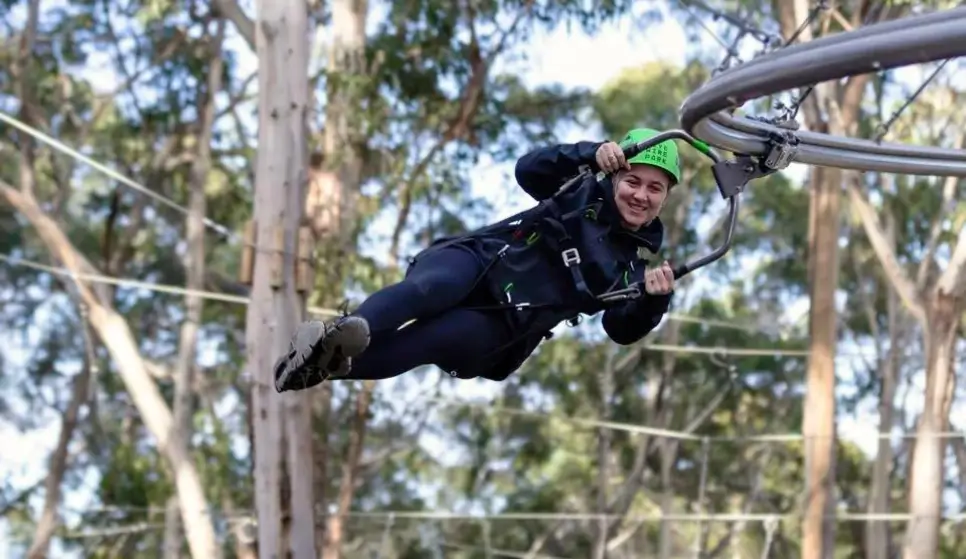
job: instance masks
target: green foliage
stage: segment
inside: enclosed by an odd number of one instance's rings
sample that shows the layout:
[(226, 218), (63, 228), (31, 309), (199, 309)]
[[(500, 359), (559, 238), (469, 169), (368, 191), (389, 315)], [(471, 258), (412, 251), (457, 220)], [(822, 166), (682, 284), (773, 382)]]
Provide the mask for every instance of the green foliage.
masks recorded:
[[(665, 501), (672, 513), (789, 515), (773, 536), (771, 557), (798, 556), (804, 442), (762, 437), (801, 431), (806, 359), (798, 356), (707, 354), (705, 348), (803, 350), (808, 339), (777, 320), (807, 290), (808, 186), (782, 174), (751, 182), (742, 199), (741, 219), (730, 255), (679, 285), (672, 310), (703, 322), (667, 320), (643, 343), (700, 348), (694, 353), (615, 345), (602, 337), (595, 319), (542, 345), (520, 371), (498, 387), (480, 382), (494, 397), (486, 405), (437, 405), (424, 393), (410, 393), (439, 374), (431, 367), (379, 387), (373, 395), (351, 510), (372, 512), (595, 513), (601, 493), (626, 516), (609, 537), (627, 532), (614, 557), (652, 557), (665, 536), (674, 555), (688, 555), (701, 533), (694, 522), (672, 522), (667, 536), (653, 519)], [(367, 163), (358, 215), (359, 243), (342, 254), (340, 284), (319, 284), (337, 294), (374, 291), (402, 273), (361, 248), (376, 240), (375, 225), (408, 209), (398, 249), (403, 254), (492, 220), (496, 201), (474, 197), (469, 187), (482, 165), (509, 163), (529, 148), (557, 141), (563, 131), (598, 129), (611, 139), (636, 126), (675, 128), (682, 99), (707, 80), (722, 54), (690, 48), (683, 69), (659, 63), (629, 68), (596, 91), (530, 84), (521, 73), (535, 31), (567, 27), (595, 32), (631, 11), (631, 1), (482, 0), (466, 5), (438, 0), (409, 0), (380, 4), (387, 16), (371, 23), (364, 55), (366, 73), (312, 76), (320, 114), (331, 91), (349, 92), (354, 146)], [(31, 91), (35, 126), (178, 204), (186, 204), (215, 24), (204, 3), (76, 1), (42, 10), (39, 39), (22, 74)], [(97, 339), (94, 380), (72, 442), (58, 544), (89, 557), (155, 557), (164, 539), (160, 529), (105, 536), (97, 543), (69, 537), (83, 531), (161, 524), (174, 483), (126, 388)], [(36, 197), (81, 253), (103, 274), (183, 286), (184, 217), (60, 153), (36, 145)], [(40, 429), (65, 409), (71, 380), (85, 357), (80, 317), (65, 278), (0, 263), (0, 332), (11, 333), (0, 349), (0, 415), (8, 426)], [(245, 306), (207, 300), (202, 319), (192, 449), (226, 554), (234, 554), (233, 526), (254, 509), (249, 424), (251, 389), (243, 340)], [(346, 557), (385, 551), (396, 558), (487, 557), (485, 547), (522, 553), (547, 535), (542, 553), (562, 557), (591, 557), (599, 529), (596, 521), (415, 519), (352, 516), (346, 522)], [(255, 111), (238, 52), (228, 50), (206, 189), (209, 219), (238, 232), (251, 214), (256, 132), (250, 124)], [(842, 341), (905, 349), (901, 377), (919, 375), (922, 362), (915, 332), (889, 336), (889, 283), (859, 223), (846, 214), (842, 254)], [(881, 217), (896, 224), (896, 251), (903, 268), (914, 277), (938, 218), (938, 255), (947, 255), (966, 217), (962, 202), (943, 208), (942, 185), (927, 179), (866, 175), (866, 186)], [(664, 214), (668, 236), (660, 257), (679, 261), (722, 241), (724, 209), (705, 156), (682, 145), (686, 182), (674, 190)], [(162, 370), (174, 366), (184, 296), (110, 285), (107, 294), (135, 333), (143, 357)], [(359, 385), (340, 383), (324, 416), (320, 397), (312, 402), (325, 449), (325, 505), (332, 506), (340, 489)], [(898, 141), (949, 143), (961, 119), (961, 92), (912, 106), (890, 131)], [(837, 488), (843, 508), (860, 513), (868, 504), (872, 460), (853, 444), (841, 442), (837, 458)], [(730, 551), (734, 557), (760, 557), (768, 537), (762, 523), (704, 522), (705, 548)], [(242, 295), (248, 290), (235, 280), (242, 252), (220, 234), (206, 232), (207, 289)], [(43, 493), (5, 484), (0, 489), (0, 505), (17, 545), (31, 542)], [(53, 262), (35, 230), (14, 209), (0, 204), (0, 254)], [(871, 358), (843, 387), (840, 415), (855, 414), (881, 391), (881, 370)], [(19, 91), (12, 72), (18, 41), (0, 45), (0, 109), (17, 115)], [(1, 129), (0, 179), (19, 187), (23, 133)], [(874, 107), (859, 122), (860, 133), (870, 135), (893, 110), (877, 92), (897, 89), (890, 74), (869, 88)], [(773, 1), (714, 2), (725, 12), (741, 5), (755, 24), (774, 34)], [(837, 557), (863, 557), (863, 523), (842, 524), (837, 533)], [(908, 455), (897, 445), (891, 509), (904, 510)], [(963, 537), (944, 533), (942, 554), (963, 557)], [(658, 17), (649, 8), (632, 31), (645, 33)], [(170, 377), (155, 382), (169, 404), (175, 390)], [(121, 83), (109, 84), (97, 65), (108, 65)], [(730, 41), (735, 29), (719, 22), (720, 36)], [(695, 40), (705, 32), (691, 21), (686, 32)], [(689, 433), (675, 439), (655, 430)], [(676, 2), (671, 16), (685, 22)], [(313, 144), (321, 137), (312, 118)]]

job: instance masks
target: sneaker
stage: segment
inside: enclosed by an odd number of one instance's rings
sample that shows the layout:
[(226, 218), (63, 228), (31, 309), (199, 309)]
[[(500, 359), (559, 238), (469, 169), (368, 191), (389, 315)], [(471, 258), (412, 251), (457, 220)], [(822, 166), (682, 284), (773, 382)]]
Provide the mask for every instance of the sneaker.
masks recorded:
[(292, 339), (288, 353), (279, 358), (274, 368), (276, 389), (279, 393), (291, 390), (301, 390), (315, 386), (331, 377), (345, 377), (351, 369), (351, 359), (364, 351), (368, 347), (370, 334), (368, 324), (364, 318), (356, 316), (345, 316), (329, 324), (319, 321), (308, 321), (299, 325)]

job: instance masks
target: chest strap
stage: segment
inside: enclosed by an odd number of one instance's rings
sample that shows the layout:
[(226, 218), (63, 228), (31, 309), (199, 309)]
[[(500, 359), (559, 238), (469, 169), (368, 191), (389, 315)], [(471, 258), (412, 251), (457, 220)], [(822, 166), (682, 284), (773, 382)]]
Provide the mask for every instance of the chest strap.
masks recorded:
[(579, 251), (564, 224), (568, 220), (585, 213), (586, 209), (577, 210), (564, 215), (555, 201), (549, 200), (545, 208), (545, 212), (540, 221), (540, 225), (547, 229), (549, 234), (543, 237), (549, 248), (559, 254), (565, 267), (569, 270), (575, 286), (579, 294), (589, 303), (596, 301), (596, 297), (589, 288), (583, 276), (580, 265), (582, 261)]

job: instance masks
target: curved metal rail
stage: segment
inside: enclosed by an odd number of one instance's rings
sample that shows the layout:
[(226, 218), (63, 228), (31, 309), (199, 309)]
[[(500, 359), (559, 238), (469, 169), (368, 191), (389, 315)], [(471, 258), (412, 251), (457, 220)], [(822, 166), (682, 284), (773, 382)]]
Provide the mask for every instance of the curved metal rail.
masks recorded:
[(737, 153), (759, 156), (771, 153), (775, 136), (796, 138), (791, 161), (814, 165), (860, 170), (921, 175), (966, 176), (966, 150), (876, 142), (805, 131), (795, 131), (747, 117), (733, 117), (725, 111), (751, 100), (789, 90), (860, 74), (966, 55), (966, 7), (962, 7), (876, 24), (780, 49), (722, 72), (714, 77), (684, 100), (680, 110), (682, 128), (711, 145)]

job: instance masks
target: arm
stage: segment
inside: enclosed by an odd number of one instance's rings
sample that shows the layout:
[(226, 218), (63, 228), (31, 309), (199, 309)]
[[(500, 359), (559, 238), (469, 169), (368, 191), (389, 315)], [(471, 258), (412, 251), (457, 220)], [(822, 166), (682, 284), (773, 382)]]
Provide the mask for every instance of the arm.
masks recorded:
[(518, 183), (530, 196), (539, 201), (550, 198), (566, 180), (578, 174), (580, 165), (589, 165), (595, 173), (599, 171), (596, 161), (596, 151), (604, 142), (592, 142), (586, 141), (573, 144), (560, 144), (531, 151), (516, 161), (515, 176)]
[(641, 339), (657, 327), (664, 315), (668, 310), (673, 292), (666, 295), (649, 295), (644, 293), (641, 298), (607, 309), (604, 313), (602, 319), (602, 325), (605, 332), (611, 340), (620, 345), (630, 345)]

